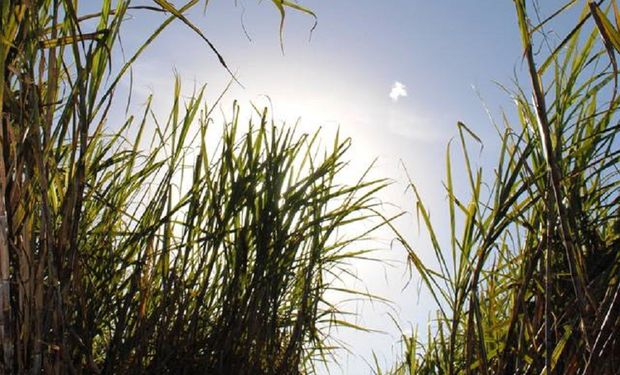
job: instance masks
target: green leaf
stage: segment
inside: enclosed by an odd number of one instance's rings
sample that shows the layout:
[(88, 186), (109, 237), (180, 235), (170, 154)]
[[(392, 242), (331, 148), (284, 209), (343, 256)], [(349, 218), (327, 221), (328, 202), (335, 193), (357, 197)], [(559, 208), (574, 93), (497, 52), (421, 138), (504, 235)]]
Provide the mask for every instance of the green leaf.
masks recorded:
[(620, 34), (609, 20), (605, 14), (596, 3), (590, 1), (589, 5), (598, 29), (604, 41), (606, 46), (612, 46), (618, 52), (620, 52)]
[(283, 36), (284, 28), (284, 24), (286, 13), (285, 7), (289, 7), (298, 11), (308, 14), (314, 18), (314, 24), (311, 30), (311, 34), (317, 26), (317, 17), (315, 13), (311, 9), (290, 1), (286, 0), (272, 0), (272, 1), (278, 10), (280, 14), (280, 25), (279, 29), (280, 39), (280, 44), (282, 52), (284, 52)]

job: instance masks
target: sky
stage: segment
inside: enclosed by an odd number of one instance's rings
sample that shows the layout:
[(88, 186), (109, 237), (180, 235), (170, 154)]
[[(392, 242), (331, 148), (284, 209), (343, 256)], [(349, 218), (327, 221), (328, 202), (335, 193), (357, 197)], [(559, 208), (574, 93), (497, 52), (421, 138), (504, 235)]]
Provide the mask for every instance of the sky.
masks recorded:
[[(407, 185), (407, 173), (416, 184), (438, 228), (447, 228), (446, 197), (441, 183), (445, 173), (446, 146), (457, 134), (457, 121), (463, 122), (485, 142), (482, 151), (475, 150), (477, 164), (491, 168), (498, 145), (497, 134), (486, 109), (498, 120), (503, 109), (511, 119), (511, 99), (496, 82), (512, 87), (514, 78), (522, 71), (520, 43), (513, 2), (508, 0), (449, 1), (389, 0), (361, 0), (299, 1), (317, 14), (318, 23), (311, 35), (314, 18), (289, 10), (286, 18), (282, 53), (279, 36), (279, 14), (268, 0), (218, 0), (209, 2), (204, 15), (200, 5), (188, 16), (213, 42), (243, 86), (233, 84), (220, 103), (221, 111), (229, 114), (234, 99), (247, 106), (250, 102), (271, 107), (275, 120), (292, 123), (301, 118), (300, 130), (312, 131), (321, 127), (327, 144), (336, 130), (352, 138), (353, 145), (347, 157), (351, 161), (350, 178), (356, 177), (376, 159), (371, 176), (390, 178), (394, 183), (379, 196), (385, 203), (386, 212), (409, 211), (395, 223), (411, 242), (421, 258), (432, 263), (433, 258), (429, 240), (415, 220), (415, 200)], [(415, 273), (411, 281), (407, 268), (405, 251), (394, 243), (392, 234), (386, 230), (375, 233), (376, 256), (387, 263), (357, 261), (351, 265), (360, 279), (354, 286), (392, 300), (391, 304), (358, 301), (342, 305), (359, 314), (353, 321), (377, 332), (358, 332), (343, 328), (334, 333), (335, 338), (347, 344), (351, 353), (339, 352), (338, 361), (328, 365), (332, 373), (363, 374), (372, 372), (369, 364), (373, 351), (384, 370), (394, 364), (401, 354), (399, 326), (407, 331), (417, 324), (423, 333), (434, 304), (420, 288)], [(231, 78), (201, 39), (180, 23), (169, 28), (134, 65), (132, 104), (137, 113), (149, 94), (154, 94), (154, 108), (163, 114), (170, 105), (174, 76), (180, 75), (186, 94), (203, 84), (207, 84), (207, 101), (215, 101)], [(123, 46), (128, 53), (147, 37), (161, 17), (133, 10), (124, 27)], [(453, 163), (458, 165), (460, 160), (455, 150)], [(124, 81), (123, 91), (130, 86)], [(454, 179), (459, 180), (459, 168)]]

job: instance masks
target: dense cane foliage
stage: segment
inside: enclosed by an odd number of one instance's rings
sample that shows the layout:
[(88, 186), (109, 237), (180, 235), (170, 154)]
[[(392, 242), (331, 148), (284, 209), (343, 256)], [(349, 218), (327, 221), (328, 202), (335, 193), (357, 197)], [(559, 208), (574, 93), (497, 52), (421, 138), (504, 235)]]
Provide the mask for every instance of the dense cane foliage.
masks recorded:
[[(273, 374), (306, 372), (327, 354), (329, 327), (338, 322), (338, 311), (324, 299), (325, 292), (354, 252), (345, 249), (358, 235), (343, 236), (344, 229), (371, 214), (373, 193), (384, 185), (380, 182), (340, 185), (337, 180), (349, 142), (335, 139), (332, 148), (319, 146), (318, 135), (295, 134), (294, 128), (273, 126), (266, 113), (256, 114), (253, 127), (241, 119), (236, 104), (232, 111), (232, 119), (216, 130), (201, 91), (183, 101), (177, 84), (170, 116), (163, 122), (147, 103), (142, 116), (130, 117), (122, 124), (106, 123), (117, 84), (139, 54), (172, 20), (183, 22), (202, 35), (183, 14), (198, 1), (177, 9), (163, 0), (148, 6), (132, 7), (128, 1), (103, 1), (100, 13), (83, 15), (75, 1), (3, 1), (1, 6), (0, 89), (2, 120), (0, 132), (0, 373), (172, 373)], [(113, 57), (123, 21), (128, 12), (158, 11), (169, 17), (121, 67)], [(282, 13), (288, 2), (273, 1)]]
[[(102, 1), (99, 12), (85, 14), (74, 0), (5, 1), (0, 7), (0, 373), (154, 373), (293, 374), (310, 372), (331, 353), (330, 327), (342, 323), (339, 310), (326, 299), (328, 289), (347, 290), (335, 284), (351, 259), (366, 252), (353, 245), (374, 229), (372, 217), (382, 216), (372, 196), (386, 185), (384, 180), (343, 184), (339, 179), (350, 140), (335, 139), (330, 148), (320, 145), (319, 134), (297, 134), (294, 127), (276, 126), (264, 111), (246, 120), (235, 103), (229, 120), (215, 121), (200, 89), (184, 100), (177, 80), (169, 116), (163, 120), (148, 100), (138, 115), (131, 115), (122, 123), (109, 123), (118, 85), (141, 54), (171, 22), (181, 22), (203, 40), (229, 74), (230, 69), (209, 38), (191, 22), (188, 11), (202, 2), (191, 0), (181, 7), (165, 0), (134, 4), (128, 0)], [(425, 339), (417, 333), (404, 337), (405, 357), (393, 372), (415, 374), (512, 373), (611, 374), (620, 373), (620, 216), (618, 56), (620, 49), (620, 13), (615, 0), (565, 0), (557, 10), (542, 16), (538, 1), (514, 0), (523, 46), (523, 65), (530, 81), (509, 92), (515, 104), (515, 119), (508, 115), (497, 126), (501, 147), (492, 175), (475, 166), (468, 150), (481, 141), (464, 123), (457, 124), (464, 168), (456, 172), (448, 147), (446, 187), (450, 226), (442, 231), (435, 227), (413, 183), (419, 217), (429, 232), (437, 267), (423, 264), (410, 243), (393, 227), (439, 308)], [(124, 18), (154, 11), (167, 17), (124, 62), (116, 57)], [(315, 15), (294, 1), (271, 0), (283, 23), (287, 8)], [(456, 197), (463, 189), (455, 177), (463, 173), (470, 196)], [(568, 24), (575, 26), (559, 37), (557, 31)], [(572, 21), (578, 6), (584, 10)]]
[[(482, 170), (471, 164), (468, 149), (468, 138), (479, 141), (462, 123), (458, 125), (470, 195), (467, 199), (457, 198), (449, 150), (445, 183), (450, 217), (449, 238), (439, 239), (429, 217), (429, 212), (417, 195), (419, 215), (430, 233), (439, 269), (432, 269), (422, 264), (409, 244), (411, 260), (432, 292), (440, 309), (425, 341), (418, 333), (405, 338), (406, 358), (396, 373), (569, 374), (616, 374), (620, 372), (620, 235), (619, 116), (617, 54), (620, 50), (620, 15), (615, 2), (569, 1), (546, 18), (539, 14), (536, 1), (515, 0), (516, 12), (524, 49), (523, 62), (529, 76), (531, 89), (519, 88), (512, 93), (520, 123), (514, 125), (506, 117), (500, 129), (501, 149), (491, 183), (484, 183)], [(548, 30), (561, 30), (556, 22), (571, 23), (576, 26), (560, 37)], [(571, 8), (583, 6), (579, 19), (570, 21)]]

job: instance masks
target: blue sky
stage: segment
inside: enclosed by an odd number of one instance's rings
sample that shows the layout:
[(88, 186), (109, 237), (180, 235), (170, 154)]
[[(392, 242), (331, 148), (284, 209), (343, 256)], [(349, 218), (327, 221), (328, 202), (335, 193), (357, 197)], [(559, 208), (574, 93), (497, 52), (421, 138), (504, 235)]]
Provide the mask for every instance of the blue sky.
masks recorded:
[[(485, 141), (485, 147), (477, 162), (492, 167), (497, 143), (496, 132), (487, 115), (484, 103), (498, 119), (502, 108), (511, 111), (511, 99), (493, 81), (498, 81), (511, 87), (514, 76), (521, 71), (520, 47), (513, 2), (508, 0), (450, 1), (386, 0), (326, 1), (307, 0), (300, 3), (313, 9), (318, 17), (318, 25), (309, 42), (309, 33), (314, 21), (310, 16), (288, 11), (284, 33), (284, 55), (280, 49), (278, 13), (268, 0), (219, 0), (210, 2), (204, 15), (199, 7), (188, 15), (214, 43), (244, 86), (233, 85), (220, 105), (226, 114), (235, 98), (246, 105), (251, 101), (260, 105), (272, 105), (275, 119), (290, 122), (301, 117), (301, 129), (309, 131), (322, 126), (327, 143), (336, 129), (353, 139), (350, 174), (352, 179), (377, 158), (373, 176), (391, 178), (395, 182), (380, 198), (411, 212), (414, 208), (413, 195), (406, 191), (404, 165), (424, 196), (438, 227), (447, 227), (445, 199), (441, 183), (444, 173), (446, 144), (456, 135), (456, 121), (463, 121)], [(362, 333), (344, 329), (335, 333), (337, 338), (347, 343), (354, 354), (340, 353), (339, 366), (329, 365), (334, 373), (371, 373), (366, 362), (374, 351), (382, 365), (388, 366), (399, 358), (398, 331), (393, 316), (403, 328), (425, 323), (433, 306), (427, 295), (417, 293), (416, 279), (405, 289), (408, 278), (403, 249), (390, 246), (391, 234), (378, 232), (375, 246), (383, 250), (376, 255), (391, 262), (389, 267), (361, 261), (353, 265), (362, 282), (354, 285), (394, 301), (392, 308), (379, 303), (351, 303), (345, 306), (360, 313), (355, 322), (386, 333)], [(204, 43), (180, 22), (164, 33), (134, 65), (133, 108), (138, 113), (148, 94), (155, 94), (155, 107), (163, 116), (170, 103), (174, 75), (178, 73), (188, 94), (195, 85), (207, 84), (207, 100), (214, 100), (231, 79)], [(132, 10), (136, 17), (126, 20), (123, 43), (127, 53), (146, 38), (161, 17)], [(413, 214), (408, 214), (396, 224), (406, 233), (424, 260), (432, 261), (430, 246), (425, 234), (419, 234)], [(396, 100), (389, 95), (397, 82), (399, 94)], [(242, 21), (251, 40), (243, 32)], [(394, 212), (394, 208), (386, 204), (386, 210)]]

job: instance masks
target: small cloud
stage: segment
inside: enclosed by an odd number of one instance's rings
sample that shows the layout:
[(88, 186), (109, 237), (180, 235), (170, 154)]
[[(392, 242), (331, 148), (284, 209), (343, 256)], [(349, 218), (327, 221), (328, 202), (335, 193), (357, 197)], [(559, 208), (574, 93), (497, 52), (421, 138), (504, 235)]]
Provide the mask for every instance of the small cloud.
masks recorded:
[(396, 81), (392, 86), (389, 96), (393, 101), (397, 101), (400, 97), (406, 97), (407, 93), (406, 86), (400, 82)]

